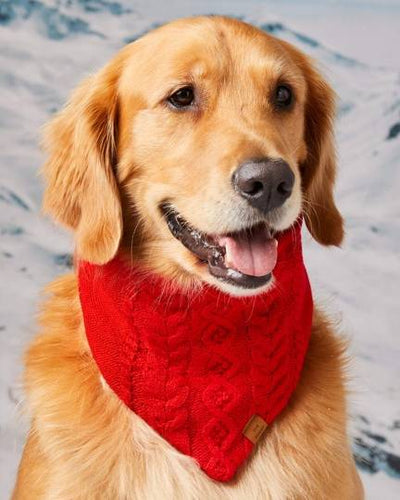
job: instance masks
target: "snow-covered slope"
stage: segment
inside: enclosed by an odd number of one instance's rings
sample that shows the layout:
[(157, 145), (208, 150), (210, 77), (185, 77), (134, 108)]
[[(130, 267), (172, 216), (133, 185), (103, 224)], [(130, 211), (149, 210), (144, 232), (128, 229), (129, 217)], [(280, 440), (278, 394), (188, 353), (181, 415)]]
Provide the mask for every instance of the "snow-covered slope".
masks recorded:
[[(342, 331), (350, 337), (353, 360), (350, 367), (352, 395), (352, 429), (355, 455), (361, 469), (369, 498), (400, 498), (400, 364), (399, 325), (400, 239), (400, 90), (399, 65), (391, 67), (391, 57), (380, 64), (377, 50), (371, 63), (368, 50), (363, 53), (359, 38), (348, 54), (342, 49), (340, 15), (325, 17), (320, 13), (315, 38), (312, 20), (314, 0), (308, 0), (309, 17), (302, 14), (296, 27), (296, 6), (290, 2), (270, 2), (274, 16), (258, 0), (213, 2), (185, 2), (86, 0), (3, 0), (0, 4), (0, 266), (0, 423), (1, 439), (0, 462), (0, 498), (8, 498), (24, 438), (24, 419), (18, 416), (21, 397), (18, 379), (21, 371), (23, 350), (35, 331), (33, 319), (42, 286), (69, 267), (72, 247), (70, 236), (40, 217), (41, 185), (36, 173), (43, 159), (38, 147), (41, 125), (60, 107), (73, 87), (87, 74), (100, 67), (125, 43), (157, 24), (178, 16), (205, 13), (220, 13), (239, 16), (296, 45), (316, 58), (340, 97), (337, 130), (340, 171), (337, 192), (338, 203), (347, 221), (347, 240), (342, 250), (320, 249), (306, 234), (306, 258), (316, 296), (342, 323)], [(388, 26), (393, 25), (393, 16), (400, 16), (393, 2), (389, 2)], [(385, 43), (385, 32), (380, 30), (380, 50), (396, 50)], [(328, 28), (329, 40), (324, 40), (323, 23), (330, 28), (335, 24), (337, 31)], [(360, 7), (355, 0), (351, 12)], [(350, 19), (346, 17), (347, 35)], [(388, 41), (396, 36), (390, 31)], [(340, 6), (345, 17), (346, 6)]]

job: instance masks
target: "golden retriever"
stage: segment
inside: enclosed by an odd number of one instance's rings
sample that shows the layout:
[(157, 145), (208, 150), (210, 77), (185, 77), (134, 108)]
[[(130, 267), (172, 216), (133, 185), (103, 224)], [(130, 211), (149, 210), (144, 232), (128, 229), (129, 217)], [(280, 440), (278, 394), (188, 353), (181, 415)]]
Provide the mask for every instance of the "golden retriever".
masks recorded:
[[(179, 20), (157, 29), (123, 48), (101, 71), (85, 80), (73, 95), (67, 106), (52, 120), (45, 132), (44, 147), (49, 156), (43, 170), (47, 185), (43, 209), (75, 232), (76, 257), (104, 265), (118, 253), (128, 255), (136, 265), (145, 267), (190, 289), (206, 282), (228, 294), (241, 295), (268, 292), (269, 282), (241, 283), (216, 276), (202, 260), (171, 234), (162, 207), (167, 203), (202, 234), (230, 234), (264, 222), (278, 232), (291, 226), (302, 212), (311, 235), (322, 245), (339, 245), (343, 237), (343, 221), (334, 203), (335, 155), (332, 128), (335, 95), (307, 57), (285, 41), (278, 40), (243, 22), (223, 17), (202, 17)], [(13, 499), (330, 499), (347, 500), (364, 498), (347, 437), (343, 342), (336, 337), (329, 322), (317, 308), (314, 313), (311, 339), (301, 379), (289, 405), (263, 436), (250, 460), (233, 480), (223, 484), (207, 477), (192, 458), (179, 453), (128, 408), (106, 386), (91, 355), (85, 335), (75, 273), (70, 273), (52, 282), (40, 317), (41, 331), (27, 352), (25, 380), (31, 423)], [(258, 202), (253, 194), (264, 188), (263, 182), (247, 186), (247, 168), (270, 172), (271, 160), (279, 167), (278, 188)], [(232, 176), (244, 164), (244, 180)]]

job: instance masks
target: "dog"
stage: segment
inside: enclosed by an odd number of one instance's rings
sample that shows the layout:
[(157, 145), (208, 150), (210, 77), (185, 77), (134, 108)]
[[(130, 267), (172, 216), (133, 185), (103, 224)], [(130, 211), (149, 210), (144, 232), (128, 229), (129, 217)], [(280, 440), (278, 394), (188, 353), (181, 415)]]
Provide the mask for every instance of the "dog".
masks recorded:
[[(308, 57), (285, 41), (279, 40), (239, 20), (214, 16), (182, 19), (160, 27), (125, 47), (101, 71), (85, 80), (46, 128), (43, 142), (48, 158), (42, 172), (46, 182), (43, 210), (74, 232), (76, 268), (83, 261), (92, 269), (105, 269), (116, 258), (121, 258), (127, 269), (139, 270), (138, 286), (145, 286), (147, 276), (156, 276), (194, 298), (206, 288), (232, 301), (254, 301), (280, 290), (274, 267), (281, 247), (279, 234), (289, 234), (304, 221), (313, 238), (322, 245), (340, 245), (344, 236), (343, 221), (334, 201), (335, 151), (332, 129), (335, 109), (334, 93)], [(260, 417), (255, 446), (233, 476), (221, 482), (203, 471), (191, 453), (182, 453), (118, 397), (93, 354), (97, 351), (88, 340), (89, 328), (76, 271), (61, 277), (49, 285), (40, 316), (41, 331), (26, 354), (25, 384), (31, 425), (19, 470), (13, 498), (18, 499), (309, 499), (362, 499), (363, 492), (346, 434), (345, 345), (321, 310), (314, 306), (307, 349), (301, 373), (289, 401), (270, 426)], [(160, 293), (168, 303), (170, 288), (164, 286)], [(291, 266), (289, 258), (280, 264), (283, 272)], [(102, 294), (94, 288), (92, 299)]]

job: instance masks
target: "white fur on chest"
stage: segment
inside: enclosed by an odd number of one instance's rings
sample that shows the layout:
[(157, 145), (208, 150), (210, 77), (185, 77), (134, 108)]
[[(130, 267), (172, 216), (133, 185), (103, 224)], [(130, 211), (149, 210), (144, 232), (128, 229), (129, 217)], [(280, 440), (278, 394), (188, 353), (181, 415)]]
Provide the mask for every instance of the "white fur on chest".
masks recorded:
[[(127, 408), (132, 425), (132, 446), (140, 457), (141, 469), (138, 480), (133, 485), (130, 479), (131, 474), (120, 473), (120, 489), (125, 498), (132, 499), (142, 498), (148, 500), (238, 500), (281, 500), (289, 498), (282, 487), (285, 481), (277, 469), (276, 458), (268, 456), (266, 440), (262, 439), (255, 451), (234, 480), (226, 483), (215, 481), (207, 476), (192, 457), (184, 455), (172, 446), (140, 417)], [(100, 376), (103, 388), (107, 391), (112, 392), (105, 380)]]
[(182, 454), (174, 448), (137, 415), (131, 412), (133, 446), (139, 451), (142, 457), (144, 466), (144, 475), (135, 491), (129, 491), (133, 498), (146, 498), (146, 500), (174, 499), (219, 499), (245, 500), (258, 499), (269, 499), (280, 500), (288, 497), (278, 484), (282, 484), (279, 472), (276, 468), (276, 460), (267, 457), (265, 442), (261, 442), (250, 459), (244, 466), (244, 470), (239, 472), (236, 479), (227, 483), (217, 482), (208, 477), (199, 467), (196, 461), (191, 457)]

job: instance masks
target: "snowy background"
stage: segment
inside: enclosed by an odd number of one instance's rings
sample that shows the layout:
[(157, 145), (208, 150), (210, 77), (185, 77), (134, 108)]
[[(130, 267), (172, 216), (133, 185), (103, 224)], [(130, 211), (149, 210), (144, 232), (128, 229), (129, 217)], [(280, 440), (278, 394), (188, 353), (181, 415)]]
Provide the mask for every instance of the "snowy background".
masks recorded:
[(121, 47), (152, 27), (173, 18), (195, 14), (219, 13), (240, 17), (275, 35), (293, 43), (316, 59), (340, 97), (337, 127), (340, 172), (337, 190), (338, 204), (347, 221), (347, 240), (342, 250), (328, 250), (317, 246), (305, 234), (305, 253), (315, 295), (341, 322), (343, 331), (351, 340), (353, 359), (350, 367), (352, 395), (351, 422), (354, 451), (369, 499), (400, 499), (400, 344), (398, 331), (400, 303), (400, 52), (400, 0), (297, 1), (283, 0), (177, 1), (75, 0), (0, 0), (0, 380), (0, 498), (9, 498), (26, 431), (27, 419), (20, 415), (22, 394), (19, 381), (23, 351), (35, 332), (34, 316), (42, 286), (56, 276), (68, 270), (72, 246), (70, 237), (39, 215), (42, 186), (36, 174), (43, 159), (38, 147), (41, 126), (65, 101), (70, 91), (84, 76), (100, 67)]

